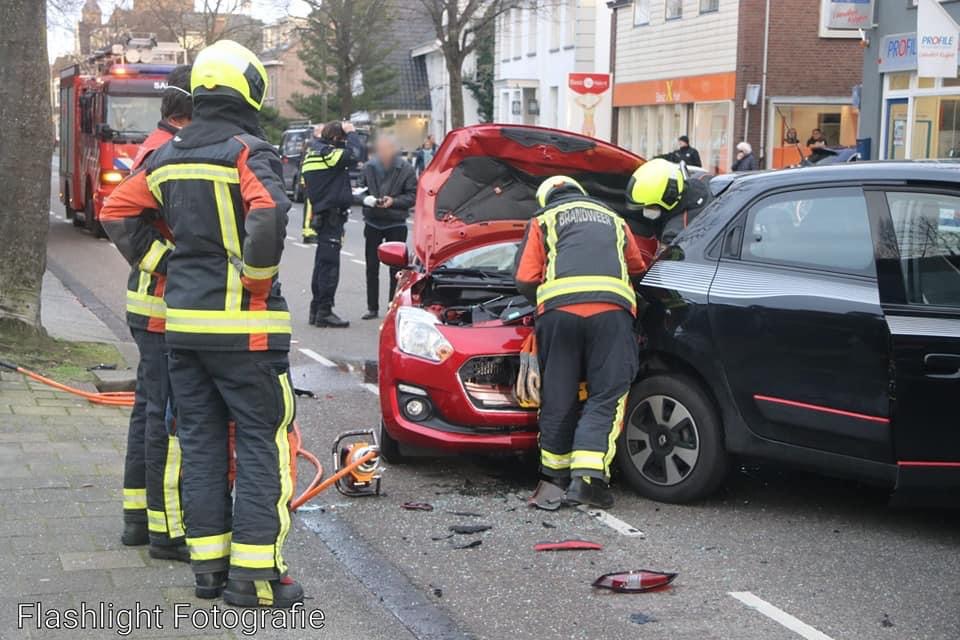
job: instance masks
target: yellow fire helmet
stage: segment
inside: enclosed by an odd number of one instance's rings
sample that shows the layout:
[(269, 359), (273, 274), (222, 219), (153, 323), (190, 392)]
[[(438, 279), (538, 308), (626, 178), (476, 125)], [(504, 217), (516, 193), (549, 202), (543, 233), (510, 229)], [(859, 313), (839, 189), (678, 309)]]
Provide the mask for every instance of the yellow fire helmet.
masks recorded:
[(191, 90), (194, 96), (215, 94), (224, 95), (237, 95), (257, 111), (261, 109), (266, 93), (268, 78), (265, 68), (255, 54), (235, 41), (221, 40), (201, 50), (194, 61), (191, 76)]
[(551, 200), (560, 195), (564, 194), (568, 194), (576, 192), (584, 196), (588, 195), (585, 189), (574, 179), (570, 177), (561, 175), (557, 175), (544, 180), (539, 187), (536, 193), (536, 199), (540, 207), (545, 207)]
[(646, 162), (636, 169), (629, 180), (627, 187), (627, 201), (630, 206), (637, 209), (658, 207), (670, 212), (680, 201), (685, 188), (683, 172), (680, 165), (672, 163), (665, 159), (657, 158)]

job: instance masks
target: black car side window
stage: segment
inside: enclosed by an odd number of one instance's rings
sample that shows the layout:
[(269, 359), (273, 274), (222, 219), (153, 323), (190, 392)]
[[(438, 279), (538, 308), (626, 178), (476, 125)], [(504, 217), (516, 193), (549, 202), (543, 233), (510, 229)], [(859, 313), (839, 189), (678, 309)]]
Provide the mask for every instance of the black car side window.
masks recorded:
[(768, 197), (751, 207), (745, 226), (741, 260), (814, 268), (829, 271), (875, 276), (874, 252), (864, 195), (859, 188), (836, 188), (789, 192)]
[(908, 304), (915, 304), (960, 307), (960, 197), (944, 194), (909, 192), (888, 192), (886, 196), (900, 254), (900, 260)]

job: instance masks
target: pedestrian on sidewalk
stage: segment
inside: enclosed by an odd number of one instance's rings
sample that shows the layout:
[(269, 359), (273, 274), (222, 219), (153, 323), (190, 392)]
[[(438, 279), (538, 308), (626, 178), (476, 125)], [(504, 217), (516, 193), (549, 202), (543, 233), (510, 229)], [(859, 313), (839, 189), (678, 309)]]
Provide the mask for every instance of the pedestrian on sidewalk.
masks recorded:
[[(175, 246), (168, 259), (165, 293), (170, 377), (177, 407), (177, 428), (183, 455), (183, 496), (187, 540), (199, 598), (214, 598), (222, 594), (227, 605), (289, 608), (303, 600), (303, 588), (289, 576), (282, 552), (290, 526), (289, 503), (293, 492), (288, 434), (296, 410), (289, 372), (290, 316), (277, 279), (290, 206), (280, 175), (281, 161), (276, 149), (265, 140), (257, 118), (267, 92), (268, 74), (255, 54), (233, 41), (222, 40), (201, 51), (194, 61), (191, 80), (194, 103), (193, 121), (170, 142), (149, 156), (143, 170), (135, 172), (112, 193), (103, 212), (104, 228), (130, 263), (139, 264), (149, 252), (149, 236), (159, 237), (148, 220), (155, 211), (170, 228)], [(228, 482), (228, 419), (235, 420), (236, 474), (233, 499)]]
[[(176, 436), (167, 432), (165, 417), (170, 398), (165, 331), (166, 308), (162, 297), (166, 284), (166, 266), (172, 246), (169, 229), (162, 223), (157, 225), (164, 238), (154, 241), (145, 258), (130, 270), (127, 289), (126, 320), (139, 352), (134, 406), (130, 418), (125, 459), (123, 496), (124, 514), (123, 544), (129, 546), (150, 544), (149, 553), (151, 557), (189, 562), (190, 558), (186, 545), (180, 497), (180, 446)], [(192, 115), (192, 97), (190, 91), (190, 65), (180, 65), (170, 73), (161, 100), (161, 120), (139, 149), (133, 165), (134, 170), (138, 170), (152, 152), (164, 145), (183, 127), (190, 123)]]
[(416, 176), (418, 177), (424, 172), (431, 162), (436, 152), (437, 146), (431, 133), (426, 139), (419, 149), (415, 153), (415, 164)]
[[(417, 180), (412, 167), (400, 157), (396, 142), (391, 136), (383, 135), (377, 139), (374, 157), (365, 165), (361, 184), (367, 188), (366, 195), (362, 197), (364, 223), (367, 306), (368, 312), (361, 317), (365, 320), (377, 318), (379, 314), (379, 269), (378, 246), (384, 242), (405, 242), (407, 238), (407, 223), (410, 208), (415, 204)], [(390, 268), (389, 301), (395, 295), (397, 269)]]
[(312, 293), (309, 315), (309, 323), (319, 327), (342, 328), (349, 326), (349, 322), (339, 317), (333, 310), (340, 272), (340, 256), (346, 223), (353, 200), (349, 171), (363, 155), (362, 143), (351, 122), (331, 122), (321, 127), (319, 138), (314, 140), (304, 159), (302, 170), (306, 193), (312, 212), (312, 227), (317, 233), (317, 243), (311, 287)]
[(747, 141), (741, 141), (736, 146), (737, 153), (735, 161), (732, 166), (732, 171), (754, 171), (758, 170), (758, 163), (756, 158), (752, 152), (752, 147)]

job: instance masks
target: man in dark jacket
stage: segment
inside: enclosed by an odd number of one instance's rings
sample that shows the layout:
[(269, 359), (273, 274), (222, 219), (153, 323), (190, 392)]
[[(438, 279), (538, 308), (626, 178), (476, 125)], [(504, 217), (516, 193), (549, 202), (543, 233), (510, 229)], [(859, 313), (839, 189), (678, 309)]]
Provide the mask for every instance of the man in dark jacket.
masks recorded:
[(333, 312), (335, 296), (339, 281), (340, 257), (345, 225), (353, 199), (350, 181), (349, 169), (356, 165), (363, 152), (362, 143), (350, 122), (331, 122), (322, 127), (319, 137), (307, 152), (301, 169), (308, 199), (312, 208), (312, 227), (317, 233), (317, 244), (312, 281), (312, 296), (309, 320), (311, 324), (320, 327), (343, 328), (349, 326), (349, 322), (342, 319)]
[[(406, 241), (409, 210), (415, 203), (417, 181), (413, 168), (399, 156), (395, 142), (390, 136), (382, 136), (377, 140), (375, 157), (366, 164), (362, 177), (363, 185), (367, 190), (362, 197), (364, 222), (367, 301), (368, 311), (361, 319), (373, 319), (379, 316), (379, 270), (378, 247), (382, 242)], [(396, 269), (390, 269), (389, 299), (394, 297), (396, 286)]]
[(678, 148), (675, 152), (681, 162), (682, 160), (687, 166), (702, 167), (702, 162), (698, 150), (694, 148), (690, 145), (689, 137), (686, 135), (681, 135), (678, 139)]

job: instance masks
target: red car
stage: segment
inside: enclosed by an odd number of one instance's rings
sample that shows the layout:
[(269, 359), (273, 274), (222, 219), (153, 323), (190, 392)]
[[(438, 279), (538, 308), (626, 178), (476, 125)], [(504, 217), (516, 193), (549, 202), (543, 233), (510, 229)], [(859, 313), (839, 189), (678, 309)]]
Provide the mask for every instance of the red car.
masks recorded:
[(577, 178), (592, 196), (622, 210), (627, 180), (644, 160), (619, 147), (583, 136), (539, 127), (490, 124), (460, 129), (449, 134), (420, 180), (417, 196), (412, 257), (403, 243), (386, 243), (379, 248), (382, 263), (402, 269), (398, 291), (382, 326), (379, 349), (379, 386), (383, 420), (380, 437), (385, 457), (396, 460), (402, 456), (401, 445), (455, 452), (506, 452), (533, 449), (537, 447), (537, 411), (519, 407), (512, 390), (517, 376), (521, 343), (532, 330), (534, 309), (516, 289), (513, 279), (514, 258), (528, 221), (538, 208), (534, 195), (542, 179), (559, 173)]

